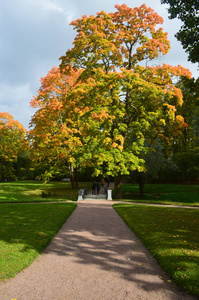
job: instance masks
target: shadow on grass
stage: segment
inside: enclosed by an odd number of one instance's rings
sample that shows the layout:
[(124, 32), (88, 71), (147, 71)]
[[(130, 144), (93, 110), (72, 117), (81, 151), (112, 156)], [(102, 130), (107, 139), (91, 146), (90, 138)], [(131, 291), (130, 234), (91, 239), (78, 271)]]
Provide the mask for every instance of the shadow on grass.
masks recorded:
[[(78, 195), (78, 190), (72, 189), (70, 183), (55, 182), (51, 182), (44, 184), (39, 181), (15, 181), (17, 182), (12, 182), (0, 183), (0, 203), (19, 203), (38, 202), (42, 202), (63, 201), (68, 200), (77, 201)], [(44, 198), (43, 195), (48, 195)]]
[(0, 204), (0, 250), (1, 254), (0, 259), (0, 278), (6, 278), (13, 277), (18, 272), (29, 265), (35, 258), (38, 254), (42, 252), (45, 247), (50, 241), (76, 207), (76, 203), (57, 203), (55, 204), (49, 203), (47, 204)]
[(129, 200), (144, 202), (149, 203), (172, 204), (172, 203), (182, 205), (199, 206), (199, 185), (187, 185), (165, 184), (151, 184), (153, 185), (145, 184), (145, 194), (142, 198), (139, 193), (139, 185), (122, 184), (122, 195), (124, 201)]
[(199, 211), (196, 209), (170, 208), (168, 207), (164, 208), (160, 207), (132, 205), (118, 204), (114, 206), (123, 219), (128, 225), (144, 242), (147, 247), (156, 258), (167, 273), (174, 278), (177, 283), (181, 285), (189, 292), (199, 295), (199, 253), (198, 249), (199, 239)]

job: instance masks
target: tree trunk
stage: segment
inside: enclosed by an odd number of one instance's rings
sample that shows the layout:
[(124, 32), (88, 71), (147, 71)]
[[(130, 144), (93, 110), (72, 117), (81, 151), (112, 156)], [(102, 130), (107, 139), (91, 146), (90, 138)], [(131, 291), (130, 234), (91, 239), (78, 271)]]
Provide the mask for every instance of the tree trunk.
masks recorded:
[(78, 188), (79, 187), (78, 180), (78, 167), (76, 167), (75, 170), (75, 187)]
[(69, 170), (71, 185), (72, 189), (75, 189), (74, 175), (74, 171), (73, 166), (71, 163), (69, 166)]
[(118, 199), (122, 199), (122, 195), (121, 184), (121, 177), (122, 177), (120, 173), (119, 174), (115, 176), (114, 180), (115, 192), (115, 198)]
[(140, 195), (143, 199), (144, 195), (144, 177), (142, 173), (140, 173), (138, 179), (139, 185)]

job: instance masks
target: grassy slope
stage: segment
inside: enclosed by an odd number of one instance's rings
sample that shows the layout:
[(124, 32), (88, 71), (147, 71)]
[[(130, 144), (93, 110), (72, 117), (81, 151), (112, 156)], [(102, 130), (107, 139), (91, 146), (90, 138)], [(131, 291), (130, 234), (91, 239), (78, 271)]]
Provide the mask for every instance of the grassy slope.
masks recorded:
[(199, 210), (195, 209), (190, 209), (146, 206), (144, 205), (117, 204), (113, 206), (127, 224), (141, 239), (163, 268), (175, 281), (175, 282), (184, 287), (187, 292), (199, 295), (199, 214)]

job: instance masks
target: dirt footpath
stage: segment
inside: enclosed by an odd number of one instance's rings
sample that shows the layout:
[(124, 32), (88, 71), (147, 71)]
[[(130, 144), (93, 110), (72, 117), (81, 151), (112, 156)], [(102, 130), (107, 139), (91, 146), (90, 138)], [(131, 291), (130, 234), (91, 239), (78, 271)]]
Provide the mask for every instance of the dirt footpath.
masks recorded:
[(125, 299), (134, 300), (192, 300), (197, 298), (186, 295), (172, 283), (168, 282), (169, 278), (165, 275), (159, 266), (137, 237), (130, 231), (120, 218), (112, 207), (113, 202), (97, 200), (93, 201), (80, 201), (77, 208), (52, 241), (41, 256), (27, 269), (19, 274), (13, 279), (0, 283), (0, 300), (10, 300), (15, 297), (18, 300), (112, 300), (121, 300)]

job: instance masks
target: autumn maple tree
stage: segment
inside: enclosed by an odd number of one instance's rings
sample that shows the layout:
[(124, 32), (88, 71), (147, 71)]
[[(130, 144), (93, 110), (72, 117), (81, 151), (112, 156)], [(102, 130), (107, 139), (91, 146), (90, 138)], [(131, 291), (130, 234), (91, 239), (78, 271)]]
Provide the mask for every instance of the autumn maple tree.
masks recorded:
[[(101, 121), (98, 127), (98, 143), (92, 154), (92, 161), (95, 166), (95, 175), (111, 175), (115, 177), (116, 198), (121, 198), (121, 191), (120, 187), (121, 175), (128, 174), (132, 170), (145, 171), (143, 153), (147, 151), (145, 144), (146, 138), (157, 137), (167, 138), (164, 134), (164, 129), (168, 123), (177, 122), (179, 126), (184, 126), (183, 118), (175, 115), (175, 104), (183, 104), (181, 89), (176, 88), (173, 82), (174, 78), (182, 76), (191, 76), (190, 72), (179, 65), (175, 67), (164, 64), (160, 66), (152, 66), (152, 62), (160, 55), (166, 55), (171, 47), (166, 34), (159, 25), (163, 23), (163, 19), (152, 9), (144, 5), (134, 8), (130, 8), (124, 4), (115, 6), (117, 11), (111, 13), (101, 12), (93, 16), (85, 16), (71, 23), (77, 32), (72, 49), (68, 50), (65, 55), (61, 57), (61, 70), (65, 75), (70, 74), (70, 70), (81, 70), (81, 89), (76, 91), (82, 103), (89, 104), (90, 111), (86, 113), (88, 122), (97, 118)], [(89, 93), (86, 92), (89, 84)]]
[(13, 116), (5, 112), (0, 112), (0, 178), (5, 179), (3, 178), (8, 178), (13, 177), (14, 174), (13, 163), (17, 161), (18, 156), (20, 152), (26, 150), (28, 146), (28, 143), (26, 137), (26, 129), (16, 120), (14, 120)]
[(159, 25), (163, 23), (163, 19), (152, 9), (144, 5), (134, 8), (130, 8), (125, 5), (116, 5), (116, 11), (112, 13), (101, 12), (93, 16), (85, 16), (71, 23), (77, 32), (72, 46), (61, 59), (60, 68), (53, 68), (41, 81), (41, 86), (36, 97), (32, 99), (31, 106), (38, 108), (32, 119), (30, 134), (36, 160), (41, 161), (54, 170), (63, 166), (69, 170), (72, 183), (74, 176), (74, 170), (88, 165), (93, 167), (94, 171), (93, 176), (114, 176), (115, 180), (116, 198), (121, 198), (121, 176), (135, 170), (142, 172), (146, 171), (144, 156), (149, 149), (146, 145), (146, 140), (151, 142), (158, 138), (169, 142), (169, 132), (177, 132), (186, 125), (182, 117), (176, 115), (175, 104), (182, 105), (183, 101), (181, 90), (174, 85), (173, 80), (181, 75), (191, 77), (190, 71), (180, 66), (174, 67), (169, 65), (153, 66), (152, 62), (160, 55), (166, 55), (171, 47), (166, 34)]

